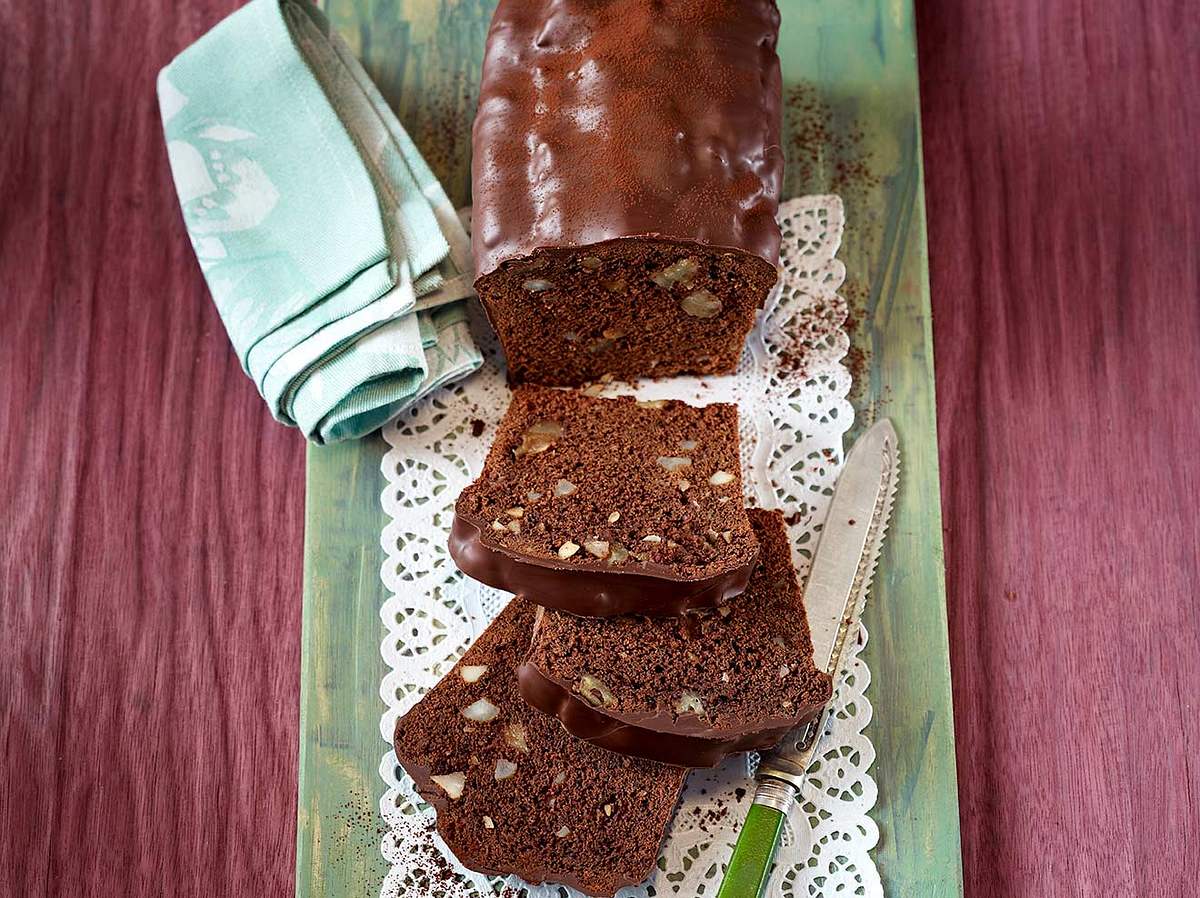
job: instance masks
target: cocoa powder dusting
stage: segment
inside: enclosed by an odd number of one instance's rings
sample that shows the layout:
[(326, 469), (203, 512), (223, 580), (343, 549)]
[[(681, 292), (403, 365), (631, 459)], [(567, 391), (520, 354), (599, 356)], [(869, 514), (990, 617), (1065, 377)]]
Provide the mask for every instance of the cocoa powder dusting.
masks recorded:
[(847, 369), (857, 389), (862, 379), (869, 369), (869, 360), (864, 350), (857, 346), (852, 345), (843, 359), (843, 364)]
[[(867, 211), (882, 185), (882, 179), (874, 170), (862, 129), (843, 120), (851, 114), (826, 104), (815, 84), (802, 82), (787, 89), (784, 100), (787, 140), (787, 177), (789, 194), (837, 193), (846, 206), (846, 219), (859, 246), (873, 244), (876, 227)], [(848, 271), (838, 302), (821, 304), (804, 311), (790, 322), (783, 337), (778, 359), (783, 370), (804, 374), (816, 351), (826, 348), (840, 326), (851, 338), (852, 344), (843, 361), (853, 380), (851, 399), (862, 395), (871, 361), (862, 330), (871, 290), (853, 271)]]
[(847, 301), (848, 313), (843, 327), (851, 339), (851, 344), (843, 363), (853, 379), (849, 399), (854, 402), (866, 395), (867, 380), (866, 376), (871, 370), (871, 355), (868, 348), (870, 336), (865, 326), (866, 309), (870, 298), (870, 292), (866, 284), (849, 274), (840, 291)]
[(847, 305), (839, 295), (831, 299), (819, 301), (799, 311), (773, 341), (779, 366), (783, 371), (805, 375), (812, 360), (822, 357), (817, 352), (831, 349), (838, 330), (847, 319)]
[(860, 199), (871, 190), (881, 186), (881, 178), (873, 171), (869, 152), (864, 145), (864, 132), (855, 125), (838, 127), (839, 114), (822, 99), (816, 86), (808, 82), (801, 82), (788, 89), (784, 102), (784, 111), (789, 137), (787, 141), (787, 171), (790, 184), (795, 185), (795, 193), (837, 193), (845, 200)]

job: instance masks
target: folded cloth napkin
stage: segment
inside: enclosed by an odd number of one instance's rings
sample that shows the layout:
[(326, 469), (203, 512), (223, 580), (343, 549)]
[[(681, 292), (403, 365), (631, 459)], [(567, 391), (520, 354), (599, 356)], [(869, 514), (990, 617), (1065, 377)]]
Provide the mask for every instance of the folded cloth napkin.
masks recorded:
[(320, 11), (303, 0), (252, 0), (185, 50), (158, 75), (158, 93), (171, 168), (187, 228), (203, 272), (238, 357), (279, 420), (299, 427), (316, 443), (353, 438), (377, 428), (436, 387), (475, 371), (483, 360), (470, 335), (464, 303), (473, 281), (468, 234), (443, 190), (370, 79)]

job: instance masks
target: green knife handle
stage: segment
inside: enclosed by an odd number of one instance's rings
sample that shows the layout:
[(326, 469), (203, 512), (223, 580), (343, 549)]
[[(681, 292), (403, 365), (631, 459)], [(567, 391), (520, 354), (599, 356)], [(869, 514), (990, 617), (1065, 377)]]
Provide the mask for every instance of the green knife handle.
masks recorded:
[(716, 898), (759, 898), (764, 892), (776, 851), (785, 816), (783, 812), (767, 805), (755, 803), (750, 808), (737, 840), (734, 850)]

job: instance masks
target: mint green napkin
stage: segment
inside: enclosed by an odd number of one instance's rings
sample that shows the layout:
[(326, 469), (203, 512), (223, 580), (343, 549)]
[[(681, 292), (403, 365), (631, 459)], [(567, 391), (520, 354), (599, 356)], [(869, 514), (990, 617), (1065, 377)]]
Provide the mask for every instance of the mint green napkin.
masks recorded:
[(466, 231), (437, 180), (369, 78), (319, 10), (302, 0), (251, 0), (184, 51), (159, 74), (158, 91), (171, 168), (188, 232), (215, 302), (240, 361), (279, 420), (297, 426), (316, 443), (353, 438), (377, 428), (440, 385), (475, 371), (483, 361), (467, 326), (464, 301), (471, 293), (470, 247)]

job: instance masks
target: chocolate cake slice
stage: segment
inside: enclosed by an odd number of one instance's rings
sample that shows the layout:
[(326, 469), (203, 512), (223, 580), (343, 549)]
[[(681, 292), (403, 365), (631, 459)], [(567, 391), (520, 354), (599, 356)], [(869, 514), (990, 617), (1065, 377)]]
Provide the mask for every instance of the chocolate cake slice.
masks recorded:
[(473, 247), (477, 292), (502, 343), (513, 382), (576, 385), (606, 373), (620, 377), (732, 371), (763, 301), (776, 281), (780, 231), (775, 219), (782, 181), (780, 62), (775, 51), (780, 17), (774, 0), (624, 0), (500, 0), (487, 39), (473, 139)]
[(754, 509), (749, 512), (760, 546), (759, 562), (746, 591), (722, 608), (675, 618), (648, 619), (634, 616), (603, 620), (586, 619), (548, 610), (540, 612), (529, 656), (518, 670), (521, 693), (530, 704), (559, 719), (570, 733), (616, 752), (686, 766), (713, 766), (729, 753), (773, 746), (791, 729), (814, 717), (831, 696), (831, 678), (813, 665), (811, 642), (802, 597), (791, 561), (788, 536), (781, 512)]
[(679, 768), (616, 755), (569, 736), (556, 721), (528, 707), (519, 695), (513, 668), (526, 653), (536, 607), (516, 597), (470, 648), (451, 672), (396, 724), (394, 739), (396, 755), (422, 797), (437, 809), (437, 831), (465, 867), (491, 875), (515, 874), (530, 883), (557, 882), (592, 895), (609, 896), (624, 886), (639, 883), (649, 875), (687, 773)]
[(463, 572), (485, 583), (516, 593), (538, 604), (592, 617), (634, 612), (650, 615), (677, 614), (689, 608), (716, 606), (745, 589), (757, 554), (757, 544), (743, 505), (736, 407), (718, 404), (697, 408), (678, 401), (595, 398), (576, 392), (527, 386), (516, 390), (479, 477), (457, 500), (449, 547), (451, 554)]

